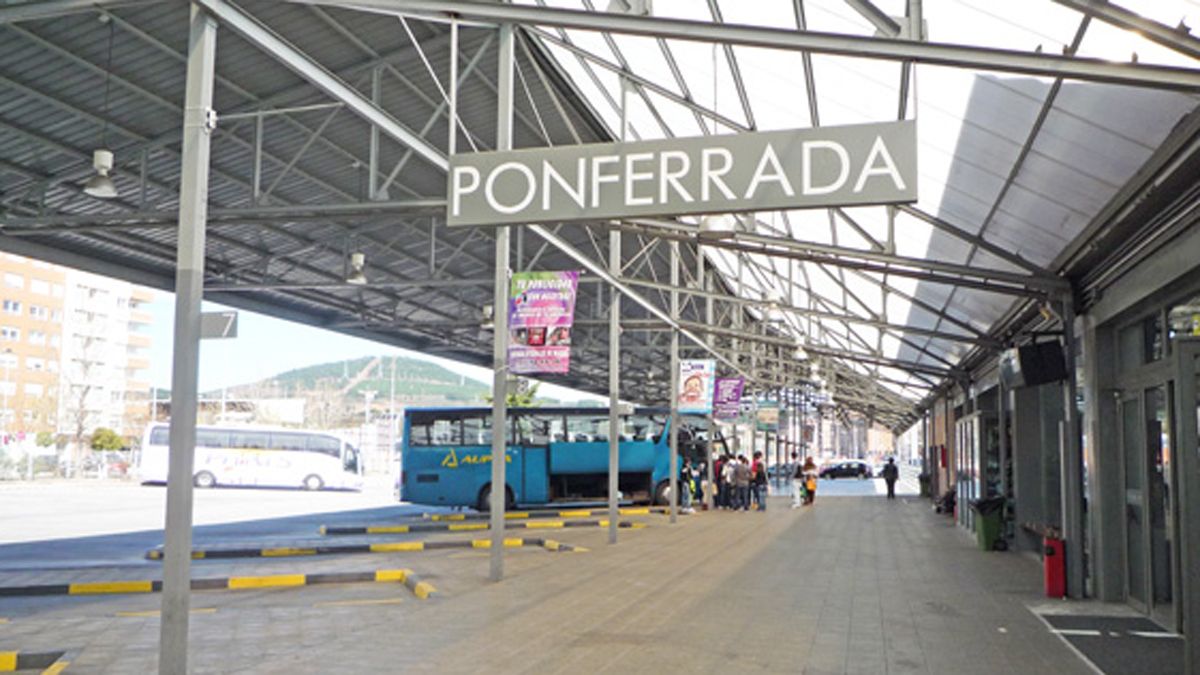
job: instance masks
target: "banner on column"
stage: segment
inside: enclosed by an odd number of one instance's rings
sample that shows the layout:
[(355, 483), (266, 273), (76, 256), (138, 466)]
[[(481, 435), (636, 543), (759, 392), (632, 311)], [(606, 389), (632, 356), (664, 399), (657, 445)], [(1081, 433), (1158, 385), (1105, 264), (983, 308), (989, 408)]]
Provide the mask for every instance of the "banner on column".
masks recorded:
[(736, 420), (740, 413), (740, 403), (744, 385), (744, 377), (725, 377), (715, 379), (714, 415), (717, 419), (728, 420)]
[(777, 401), (763, 401), (759, 403), (757, 414), (757, 430), (762, 431), (777, 432), (779, 428), (780, 414), (779, 406)]
[(679, 412), (707, 414), (713, 411), (714, 386), (716, 365), (715, 360), (681, 360), (680, 365), (680, 375), (679, 379), (680, 387), (677, 397)]
[(510, 285), (508, 322), (509, 328), (508, 364), (510, 372), (522, 374), (537, 373), (567, 373), (569, 369), (571, 334), (579, 271), (558, 271), (554, 272), (518, 272), (513, 274)]

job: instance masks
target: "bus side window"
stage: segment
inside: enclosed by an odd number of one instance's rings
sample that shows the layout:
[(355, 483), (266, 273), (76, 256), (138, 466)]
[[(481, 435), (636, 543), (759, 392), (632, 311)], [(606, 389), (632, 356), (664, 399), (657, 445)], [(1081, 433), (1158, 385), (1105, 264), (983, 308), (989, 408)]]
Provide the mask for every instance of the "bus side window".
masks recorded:
[(241, 449), (266, 449), (269, 447), (268, 440), (268, 434), (264, 432), (244, 431), (234, 431), (230, 433), (230, 447)]
[(478, 415), (480, 416), (469, 416), (463, 418), (463, 443), (467, 445), (488, 445), (492, 444), (491, 421), (490, 416)]
[(302, 451), (306, 449), (306, 440), (304, 436), (300, 434), (284, 433), (272, 433), (270, 436), (270, 448), (276, 450)]
[(429, 423), (413, 419), (409, 428), (409, 432), (408, 443), (409, 447), (421, 447), (431, 445)]
[(312, 435), (307, 437), (307, 451), (323, 454), (334, 457), (339, 457), (341, 448), (341, 441), (333, 437)]
[(196, 446), (208, 448), (229, 448), (229, 433), (225, 431), (206, 429), (197, 429), (196, 436)]
[(432, 445), (438, 446), (453, 445), (461, 445), (463, 441), (461, 420), (455, 419), (450, 420), (444, 419), (438, 419), (433, 421), (430, 431)]

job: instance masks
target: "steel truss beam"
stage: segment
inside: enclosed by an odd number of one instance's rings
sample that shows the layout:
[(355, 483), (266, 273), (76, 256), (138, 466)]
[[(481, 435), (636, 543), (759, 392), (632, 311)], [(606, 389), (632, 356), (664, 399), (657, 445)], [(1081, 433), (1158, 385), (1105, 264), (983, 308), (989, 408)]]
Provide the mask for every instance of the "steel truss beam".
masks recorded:
[(1200, 58), (1200, 41), (1190, 34), (1186, 25), (1181, 22), (1178, 28), (1173, 28), (1149, 19), (1106, 0), (1052, 0), (1052, 1), (1125, 30), (1137, 33), (1149, 40), (1193, 58)]
[(6, 5), (0, 8), (0, 25), (27, 21), (51, 19), (78, 13), (94, 11), (102, 7), (113, 8), (152, 4), (162, 0), (45, 0), (38, 2), (23, 2)]
[(448, 164), (444, 153), (374, 104), (368, 97), (364, 96), (327, 70), (314, 60), (282, 39), (253, 17), (223, 0), (194, 0), (224, 25), (332, 97), (345, 103), (348, 108), (401, 144), (413, 149), (416, 154), (437, 168), (445, 170)]
[(1167, 89), (1200, 89), (1200, 70), (1174, 67), (1114, 63), (1104, 60), (959, 45), (857, 36), (741, 25), (715, 25), (710, 22), (495, 3), (442, 0), (292, 0), (302, 3), (400, 13), (417, 11), (488, 22), (526, 24), (744, 46), (913, 62), (927, 64), (1093, 81)]

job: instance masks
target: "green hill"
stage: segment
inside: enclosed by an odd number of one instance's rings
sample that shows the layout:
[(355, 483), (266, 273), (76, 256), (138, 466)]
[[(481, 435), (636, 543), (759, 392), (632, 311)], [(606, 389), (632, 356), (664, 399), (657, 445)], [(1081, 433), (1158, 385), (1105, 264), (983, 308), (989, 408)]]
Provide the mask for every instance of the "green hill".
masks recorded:
[(237, 387), (239, 395), (265, 395), (270, 392), (274, 395), (291, 397), (322, 393), (328, 395), (361, 399), (363, 392), (374, 391), (381, 400), (392, 394), (393, 373), (396, 399), (402, 401), (443, 401), (459, 403), (481, 402), (490, 389), (485, 383), (455, 373), (439, 365), (425, 361), (404, 357), (379, 356), (318, 364), (284, 372), (260, 382)]

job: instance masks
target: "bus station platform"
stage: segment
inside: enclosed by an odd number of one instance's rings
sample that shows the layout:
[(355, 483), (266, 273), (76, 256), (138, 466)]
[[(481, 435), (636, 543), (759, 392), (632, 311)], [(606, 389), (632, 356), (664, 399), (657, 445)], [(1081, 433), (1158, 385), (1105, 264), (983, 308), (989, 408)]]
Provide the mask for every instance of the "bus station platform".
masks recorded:
[[(813, 506), (792, 510), (786, 498), (772, 497), (766, 513), (717, 511), (681, 516), (674, 526), (662, 515), (648, 516), (646, 529), (622, 530), (617, 546), (607, 546), (603, 529), (563, 530), (560, 540), (588, 550), (572, 554), (522, 549), (507, 550), (504, 582), (488, 582), (486, 549), (262, 561), (274, 573), (397, 567), (415, 568), (438, 592), (428, 600), (417, 600), (406, 589), (385, 584), (325, 585), (194, 593), (191, 627), (191, 669), (193, 673), (478, 672), (622, 672), (653, 667), (658, 672), (942, 673), (1096, 673), (1040, 614), (1100, 613), (1095, 604), (1044, 600), (1038, 561), (1019, 553), (984, 553), (948, 518), (932, 513), (927, 499), (823, 496)], [(157, 654), (157, 598), (142, 596), (7, 598), (0, 604), (0, 642), (33, 651), (76, 650), (71, 673), (124, 673), (153, 671)]]

